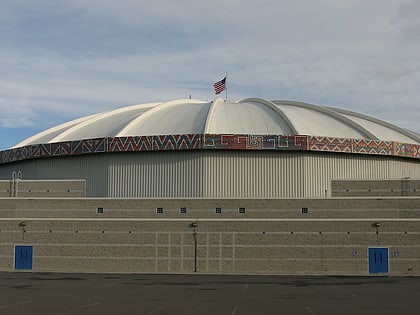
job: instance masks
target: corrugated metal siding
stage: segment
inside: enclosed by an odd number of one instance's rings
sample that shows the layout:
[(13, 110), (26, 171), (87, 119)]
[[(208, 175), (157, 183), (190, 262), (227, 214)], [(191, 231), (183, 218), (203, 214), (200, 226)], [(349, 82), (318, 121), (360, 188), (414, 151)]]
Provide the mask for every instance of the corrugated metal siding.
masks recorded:
[(417, 161), (403, 160), (379, 156), (345, 154), (259, 151), (216, 151), (207, 151), (160, 152), (122, 155), (113, 155), (109, 168), (109, 196), (114, 197), (193, 197), (216, 198), (269, 198), (292, 197), (322, 197), (330, 195), (330, 180), (339, 178), (344, 179), (366, 179), (401, 178), (402, 168), (416, 169), (417, 174), (412, 173), (412, 177), (420, 177), (420, 165)]
[(330, 179), (357, 179), (361, 178), (366, 179), (375, 179), (389, 178), (389, 163), (386, 158), (371, 156), (365, 156), (349, 154), (325, 154), (314, 153), (305, 156), (305, 172), (306, 176), (305, 185), (305, 197), (315, 197), (330, 196)]
[(420, 161), (414, 161), (411, 163), (407, 163), (407, 161), (403, 159), (399, 159), (395, 158), (393, 159), (392, 160), (392, 164), (390, 161), (389, 176), (391, 178), (402, 178), (406, 177), (415, 178), (420, 178)]
[(19, 163), (14, 163), (6, 165), (0, 167), (0, 173), (1, 179), (10, 179), (11, 170), (21, 170), (23, 179), (86, 179), (86, 192), (87, 196), (107, 197), (106, 185), (108, 176), (107, 171), (108, 159), (107, 155), (95, 154), (94, 156), (89, 155), (54, 158), (48, 158), (24, 161)]
[(70, 157), (58, 158), (42, 159), (38, 160), (37, 174), (37, 178), (41, 179), (45, 178), (50, 179), (86, 179), (86, 192), (87, 196), (94, 196), (103, 197), (107, 196), (106, 184), (108, 180), (107, 168), (108, 162), (108, 156), (104, 154), (97, 154), (93, 155), (87, 155)]
[(97, 154), (78, 156), (31, 160), (0, 166), (0, 179), (10, 179), (12, 170), (21, 170), (24, 179), (86, 179), (87, 196), (132, 197), (181, 197), (224, 198), (266, 198), (299, 197), (319, 197), (330, 196), (330, 179), (400, 179), (404, 177), (420, 178), (420, 161), (383, 156), (305, 152), (267, 151), (253, 151), (195, 150), (189, 151), (144, 152)]
[(307, 176), (305, 192), (305, 197), (311, 197), (330, 196), (330, 179), (399, 179), (408, 176), (412, 178), (420, 178), (420, 164), (418, 161), (388, 157), (367, 155), (341, 154), (327, 154), (315, 153), (306, 155), (305, 172)]
[(4, 180), (8, 180), (12, 179), (12, 172), (16, 172), (21, 171), (22, 175), (22, 179), (36, 179), (37, 173), (37, 167), (36, 163), (32, 163), (29, 161), (22, 161), (20, 162), (4, 164), (0, 165), (0, 179)]
[(202, 183), (201, 170), (203, 169), (201, 156), (189, 151), (179, 151), (177, 152), (151, 152), (120, 154), (110, 154), (110, 162), (108, 167), (109, 177), (108, 188), (109, 196), (116, 197), (191, 197), (202, 196)]
[(231, 198), (235, 196), (239, 198), (245, 197), (256, 198), (283, 196), (287, 195), (292, 197), (301, 195), (303, 187), (296, 178), (301, 178), (302, 160), (297, 153), (257, 151), (246, 152), (242, 151), (211, 151), (205, 158), (204, 197), (211, 197)]
[[(224, 198), (242, 197), (255, 198), (283, 196), (290, 196), (297, 197), (303, 194), (303, 184), (295, 178), (302, 177), (302, 159), (298, 153), (280, 153), (256, 151), (251, 152), (235, 151), (183, 151), (179, 152), (156, 152), (124, 154), (114, 154), (110, 157), (108, 190), (111, 197), (189, 197)], [(279, 159), (279, 154), (283, 155)]]

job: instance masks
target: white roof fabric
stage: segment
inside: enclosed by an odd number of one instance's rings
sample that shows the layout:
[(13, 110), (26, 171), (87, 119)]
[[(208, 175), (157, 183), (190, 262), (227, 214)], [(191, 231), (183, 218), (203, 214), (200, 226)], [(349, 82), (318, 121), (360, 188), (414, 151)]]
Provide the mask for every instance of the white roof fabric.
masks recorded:
[(187, 99), (167, 102), (133, 105), (107, 112), (80, 118), (57, 126), (35, 135), (19, 143), (15, 147), (44, 143), (49, 143), (106, 137), (114, 137), (180, 134), (241, 134), (264, 135), (268, 134), (279, 135), (307, 135), (346, 138), (387, 140), (407, 143), (420, 144), (420, 135), (385, 122), (368, 116), (344, 110), (298, 102), (286, 101), (270, 101), (254, 98), (245, 99), (240, 101), (223, 100), (219, 98), (211, 102)]

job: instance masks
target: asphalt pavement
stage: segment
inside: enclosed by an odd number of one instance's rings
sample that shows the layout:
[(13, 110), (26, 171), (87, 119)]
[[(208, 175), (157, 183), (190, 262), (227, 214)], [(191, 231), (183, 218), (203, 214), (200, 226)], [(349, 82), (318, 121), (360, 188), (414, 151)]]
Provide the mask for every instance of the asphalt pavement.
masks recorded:
[(117, 274), (71, 274), (49, 273), (14, 273), (0, 272), (0, 314), (40, 314), (44, 315), (87, 314), (152, 314), (157, 315), (180, 314), (225, 315), (270, 314), (332, 314), (336, 315), (355, 314), (360, 315), (393, 314), (416, 315), (420, 314), (420, 277), (310, 277), (286, 276), (206, 275), (195, 274), (181, 275)]

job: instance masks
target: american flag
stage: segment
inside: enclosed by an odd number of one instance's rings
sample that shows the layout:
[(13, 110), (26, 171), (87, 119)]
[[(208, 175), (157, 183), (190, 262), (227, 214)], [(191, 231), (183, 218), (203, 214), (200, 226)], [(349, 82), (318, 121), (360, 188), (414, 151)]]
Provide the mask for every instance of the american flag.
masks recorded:
[(221, 80), (215, 83), (214, 83), (213, 87), (214, 85), (215, 93), (216, 95), (220, 94), (222, 91), (226, 90), (226, 77)]

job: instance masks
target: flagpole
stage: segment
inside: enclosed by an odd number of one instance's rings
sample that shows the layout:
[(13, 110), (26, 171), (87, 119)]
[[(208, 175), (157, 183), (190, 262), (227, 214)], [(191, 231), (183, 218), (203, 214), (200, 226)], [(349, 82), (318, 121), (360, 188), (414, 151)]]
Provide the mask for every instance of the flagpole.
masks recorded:
[(225, 86), (226, 86), (225, 93), (225, 101), (227, 101), (228, 93), (228, 74), (226, 71), (226, 75)]

